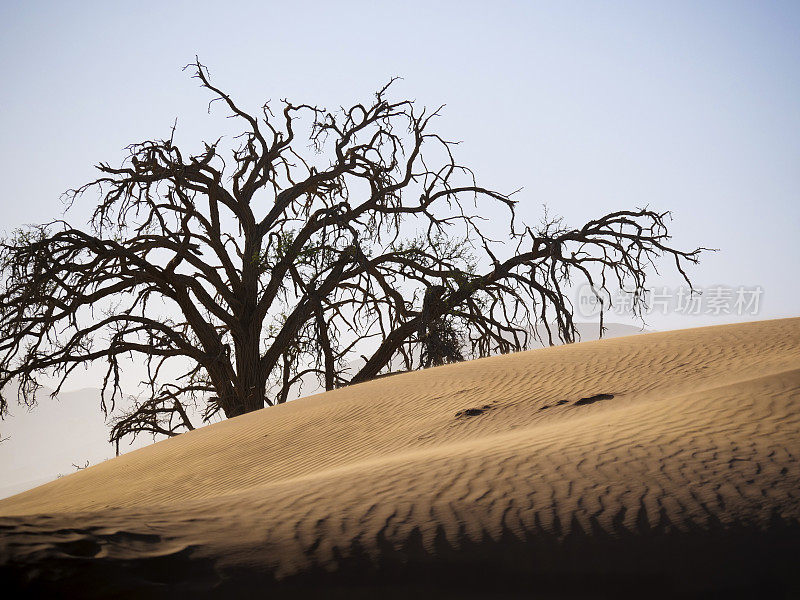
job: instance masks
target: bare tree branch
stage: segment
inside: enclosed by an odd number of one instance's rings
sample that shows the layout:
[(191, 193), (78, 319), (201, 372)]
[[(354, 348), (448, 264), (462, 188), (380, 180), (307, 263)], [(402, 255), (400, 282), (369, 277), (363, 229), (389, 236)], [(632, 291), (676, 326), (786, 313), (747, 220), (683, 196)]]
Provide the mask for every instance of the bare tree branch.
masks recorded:
[[(311, 377), (328, 389), (373, 378), (401, 363), (404, 370), (528, 348), (539, 322), (546, 327), (547, 341), (576, 339), (569, 293), (576, 280), (588, 281), (600, 300), (613, 284), (633, 293), (635, 313), (643, 308), (646, 277), (661, 257), (670, 258), (687, 282), (686, 265), (696, 263), (703, 248), (683, 252), (669, 244), (669, 214), (646, 208), (609, 213), (574, 230), (547, 216), (537, 229), (515, 223), (513, 197), (479, 185), (471, 170), (455, 161), (454, 144), (430, 130), (439, 111), (418, 110), (413, 100), (390, 100), (393, 79), (366, 102), (336, 111), (284, 101), (276, 119), (269, 103), (252, 115), (212, 82), (207, 68), (197, 60), (186, 68), (244, 129), (231, 150), (223, 150), (222, 139), (204, 144), (199, 154), (184, 152), (174, 142), (174, 126), (168, 139), (133, 143), (120, 167), (98, 164), (99, 178), (65, 194), (70, 206), (91, 192), (99, 194), (91, 222), (85, 231), (61, 220), (20, 230), (0, 244), (0, 413), (8, 411), (8, 387), (15, 386), (18, 401), (32, 406), (43, 374), (58, 377), (59, 388), (76, 367), (100, 361), (108, 365), (102, 388), (102, 410), (114, 414), (111, 438), (116, 443), (143, 433), (170, 436), (195, 427), (189, 415), (200, 406), (205, 421), (218, 414), (231, 417), (285, 401)], [(146, 359), (146, 391), (119, 411), (122, 361), (133, 355)], [(508, 218), (502, 242), (486, 234), (486, 217), (498, 222), (498, 206)], [(184, 371), (179, 380), (164, 380), (165, 365), (178, 363)], [(304, 127), (313, 150), (295, 139)]]

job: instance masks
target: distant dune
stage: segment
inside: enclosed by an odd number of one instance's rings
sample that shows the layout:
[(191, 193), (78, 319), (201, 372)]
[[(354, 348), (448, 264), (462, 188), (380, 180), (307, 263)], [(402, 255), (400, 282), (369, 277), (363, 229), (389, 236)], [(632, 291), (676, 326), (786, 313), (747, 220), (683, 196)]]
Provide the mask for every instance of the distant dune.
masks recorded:
[[(15, 405), (11, 407), (13, 415), (0, 422), (0, 433), (9, 439), (0, 444), (0, 499), (58, 478), (58, 474), (68, 475), (76, 470), (74, 465), (83, 466), (86, 461), (96, 464), (114, 456), (115, 452), (114, 446), (108, 442), (109, 430), (100, 407), (100, 389), (88, 388), (61, 393), (57, 399), (49, 397), (51, 390), (45, 388), (37, 394), (39, 406), (29, 411), (23, 406)], [(124, 452), (152, 443), (151, 436), (142, 435), (130, 446), (123, 444), (120, 449)]]
[(35, 593), (89, 597), (393, 597), (706, 597), (795, 597), (800, 591), (795, 571), (800, 549), (800, 318), (639, 335), (529, 351), (394, 376), (306, 398), (213, 425), (137, 450), (0, 502), (0, 567), (5, 587)]

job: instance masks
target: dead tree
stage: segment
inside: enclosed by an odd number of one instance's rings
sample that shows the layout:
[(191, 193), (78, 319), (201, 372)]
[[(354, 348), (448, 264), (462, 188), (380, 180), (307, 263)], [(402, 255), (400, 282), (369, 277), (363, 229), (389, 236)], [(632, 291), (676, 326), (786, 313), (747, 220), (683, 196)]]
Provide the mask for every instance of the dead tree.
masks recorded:
[[(389, 99), (391, 81), (368, 102), (336, 111), (283, 101), (277, 115), (269, 103), (252, 115), (211, 82), (207, 69), (198, 61), (188, 66), (202, 85), (245, 129), (227, 152), (219, 139), (191, 155), (169, 138), (133, 144), (120, 167), (99, 163), (100, 178), (65, 194), (69, 207), (91, 190), (99, 195), (90, 225), (80, 228), (61, 220), (18, 231), (1, 244), (0, 337), (0, 410), (7, 411), (9, 388), (22, 403), (32, 404), (42, 373), (57, 377), (61, 385), (76, 367), (101, 360), (108, 364), (102, 387), (102, 409), (111, 412), (123, 397), (119, 376), (124, 357), (142, 355), (148, 367), (147, 395), (115, 419), (111, 440), (144, 432), (171, 436), (193, 427), (188, 406), (200, 403), (204, 421), (219, 413), (229, 418), (288, 400), (305, 378), (314, 377), (327, 389), (365, 381), (402, 364), (405, 370), (527, 348), (536, 323), (545, 324), (548, 340), (574, 341), (575, 330), (569, 293), (575, 276), (589, 282), (600, 296), (613, 284), (630, 291), (639, 306), (645, 296), (645, 276), (655, 259), (668, 256), (685, 279), (684, 265), (697, 262), (701, 249), (682, 251), (670, 246), (666, 213), (643, 209), (614, 211), (573, 230), (550, 218), (536, 228), (515, 224), (512, 196), (477, 185), (471, 170), (455, 161), (452, 143), (430, 130), (438, 111), (418, 110), (413, 101)], [(498, 206), (509, 217), (503, 244), (485, 235), (485, 216), (498, 220)], [(164, 382), (160, 371), (172, 360), (187, 365), (184, 376)]]

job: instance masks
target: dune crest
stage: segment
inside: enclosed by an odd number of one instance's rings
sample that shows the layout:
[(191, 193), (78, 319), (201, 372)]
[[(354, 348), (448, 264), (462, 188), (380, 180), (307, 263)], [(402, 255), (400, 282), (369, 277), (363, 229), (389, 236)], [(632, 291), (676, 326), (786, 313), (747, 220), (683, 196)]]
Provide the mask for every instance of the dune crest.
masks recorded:
[(718, 589), (783, 591), (794, 585), (786, 574), (800, 543), (800, 318), (640, 335), (536, 350), (392, 376), (259, 411), (162, 441), (0, 502), (0, 568), (22, 587), (69, 589), (91, 595), (225, 594), (267, 586), (298, 594), (323, 584), (330, 591), (374, 593), (375, 588), (486, 593), (584, 594), (603, 589), (655, 594), (696, 593)]

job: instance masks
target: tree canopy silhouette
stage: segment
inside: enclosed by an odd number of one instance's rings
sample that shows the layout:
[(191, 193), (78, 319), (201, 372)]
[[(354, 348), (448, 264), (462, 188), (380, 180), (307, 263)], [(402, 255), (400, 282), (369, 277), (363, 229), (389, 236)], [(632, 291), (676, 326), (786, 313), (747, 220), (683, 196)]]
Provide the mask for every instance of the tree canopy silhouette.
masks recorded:
[[(670, 246), (667, 213), (643, 209), (614, 211), (573, 230), (548, 217), (537, 228), (515, 223), (513, 196), (479, 186), (471, 170), (455, 161), (453, 145), (430, 128), (439, 111), (419, 110), (412, 100), (390, 100), (391, 81), (368, 102), (333, 111), (284, 100), (278, 110), (267, 102), (257, 114), (248, 113), (212, 82), (207, 69), (198, 60), (187, 68), (245, 130), (228, 151), (218, 140), (190, 155), (169, 138), (132, 144), (122, 165), (98, 164), (99, 178), (65, 194), (69, 206), (91, 190), (99, 195), (89, 226), (80, 228), (61, 220), (16, 231), (0, 246), (0, 411), (7, 412), (9, 391), (30, 406), (43, 374), (56, 377), (60, 387), (75, 368), (98, 360), (108, 363), (102, 386), (102, 409), (111, 412), (123, 396), (120, 380), (121, 360), (140, 355), (148, 367), (147, 393), (114, 418), (112, 441), (143, 432), (171, 435), (193, 428), (188, 405), (202, 406), (204, 421), (219, 413), (229, 418), (286, 401), (303, 381), (315, 377), (327, 389), (362, 382), (394, 368), (410, 369), (527, 348), (538, 322), (546, 328), (548, 339), (574, 340), (573, 306), (567, 296), (576, 277), (590, 283), (600, 299), (612, 284), (630, 291), (640, 307), (646, 291), (645, 278), (656, 258), (668, 257), (688, 283), (685, 265), (697, 262), (701, 249), (683, 251)], [(502, 243), (487, 234), (487, 216), (496, 227), (499, 206), (508, 217)], [(163, 367), (172, 360), (187, 366), (182, 377), (163, 380)]]

